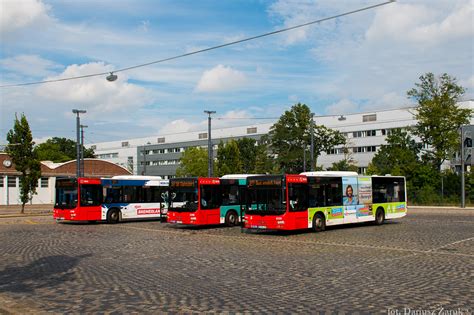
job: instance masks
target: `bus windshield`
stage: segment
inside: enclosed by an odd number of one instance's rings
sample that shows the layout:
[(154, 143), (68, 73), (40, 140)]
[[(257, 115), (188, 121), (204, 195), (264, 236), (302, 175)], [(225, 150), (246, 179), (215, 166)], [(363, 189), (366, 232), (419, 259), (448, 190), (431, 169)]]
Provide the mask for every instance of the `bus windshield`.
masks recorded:
[(78, 192), (77, 185), (77, 180), (73, 179), (60, 178), (56, 180), (56, 193), (55, 208), (66, 209), (72, 209), (77, 207)]
[(169, 210), (174, 211), (190, 212), (198, 210), (198, 195), (197, 180), (175, 180), (170, 182)]

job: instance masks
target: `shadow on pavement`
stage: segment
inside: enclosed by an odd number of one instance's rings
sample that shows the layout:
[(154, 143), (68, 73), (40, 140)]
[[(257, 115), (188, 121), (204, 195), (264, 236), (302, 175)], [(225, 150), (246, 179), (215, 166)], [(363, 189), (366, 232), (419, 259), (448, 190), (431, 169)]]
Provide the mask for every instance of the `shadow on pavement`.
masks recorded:
[(90, 257), (90, 253), (85, 255), (77, 256), (56, 255), (52, 256), (42, 257), (24, 266), (11, 266), (7, 267), (2, 271), (0, 271), (0, 292), (14, 292), (21, 293), (32, 292), (37, 289), (44, 288), (51, 288), (65, 282), (74, 280), (74, 271), (72, 270), (83, 258)]

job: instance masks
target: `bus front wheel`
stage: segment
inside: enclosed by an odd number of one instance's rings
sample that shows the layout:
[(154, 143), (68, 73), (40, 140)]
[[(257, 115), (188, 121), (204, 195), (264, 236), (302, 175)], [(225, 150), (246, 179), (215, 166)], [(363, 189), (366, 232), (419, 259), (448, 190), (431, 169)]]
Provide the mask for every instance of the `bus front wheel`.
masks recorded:
[(375, 219), (375, 223), (376, 225), (380, 225), (384, 223), (385, 218), (385, 214), (383, 209), (382, 208), (378, 208), (376, 212)]
[(321, 232), (325, 230), (326, 226), (325, 218), (323, 214), (319, 212), (314, 215), (313, 222), (313, 231), (317, 232)]
[(233, 226), (237, 225), (238, 221), (238, 217), (236, 212), (232, 210), (230, 211), (228, 211), (225, 218), (225, 224), (228, 226)]
[(120, 213), (118, 209), (112, 209), (108, 211), (107, 216), (107, 222), (111, 224), (118, 223), (120, 219)]

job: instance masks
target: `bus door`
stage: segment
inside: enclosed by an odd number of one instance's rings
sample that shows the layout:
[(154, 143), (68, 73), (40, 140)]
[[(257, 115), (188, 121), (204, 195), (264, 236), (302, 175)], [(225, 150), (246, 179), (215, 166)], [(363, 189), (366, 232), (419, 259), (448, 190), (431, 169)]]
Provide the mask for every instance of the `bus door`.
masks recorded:
[(208, 184), (209, 179), (200, 179), (199, 200), (199, 210), (201, 213), (202, 220), (202, 224), (220, 224), (220, 214), (221, 196), (219, 183), (219, 179), (217, 179), (217, 184), (214, 182), (209, 182)]
[(303, 176), (287, 176), (286, 184), (287, 188), (286, 190), (287, 194), (286, 198), (288, 202), (287, 203), (287, 210), (292, 218), (293, 226), (292, 228), (297, 229), (304, 229), (308, 228), (308, 191), (307, 178)]
[(100, 180), (88, 179), (79, 179), (79, 183), (80, 187), (79, 193), (80, 207), (82, 212), (81, 219), (93, 221), (97, 220), (101, 220), (101, 207), (103, 196), (102, 191), (102, 187), (100, 184)]

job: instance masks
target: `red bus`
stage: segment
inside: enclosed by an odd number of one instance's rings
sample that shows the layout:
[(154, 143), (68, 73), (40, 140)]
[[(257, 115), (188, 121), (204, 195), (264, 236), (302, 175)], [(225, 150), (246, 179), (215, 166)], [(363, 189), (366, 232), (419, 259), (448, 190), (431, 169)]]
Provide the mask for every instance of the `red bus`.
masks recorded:
[(307, 211), (308, 207), (307, 196), (307, 177), (303, 175), (288, 175), (275, 175), (255, 176), (247, 178), (247, 203), (245, 213), (244, 227), (251, 229), (282, 230), (289, 230), (304, 229), (308, 228), (308, 218)]
[(56, 200), (54, 208), (53, 217), (59, 221), (106, 221), (110, 223), (116, 223), (123, 220), (148, 219), (164, 219), (166, 215), (168, 195), (168, 181), (156, 176), (115, 176), (111, 178), (93, 178), (57, 178), (56, 183)]
[(57, 220), (78, 221), (94, 221), (101, 220), (102, 212), (103, 188), (102, 189), (101, 179), (93, 178), (56, 178), (56, 193), (55, 204), (53, 212), (53, 218)]
[(194, 177), (192, 178), (172, 178), (169, 182), (169, 198), (168, 221), (170, 223), (190, 225), (216, 225), (221, 223), (220, 220), (220, 178), (215, 178)]
[(308, 172), (297, 175), (285, 175), (255, 176), (247, 178), (247, 203), (245, 211), (245, 228), (253, 229), (284, 230), (312, 229), (317, 232), (324, 231), (327, 226), (364, 222), (373, 222), (377, 225), (383, 224), (386, 219), (394, 219), (406, 216), (407, 211), (406, 202), (406, 186), (404, 177), (396, 176), (360, 176), (354, 172)]

